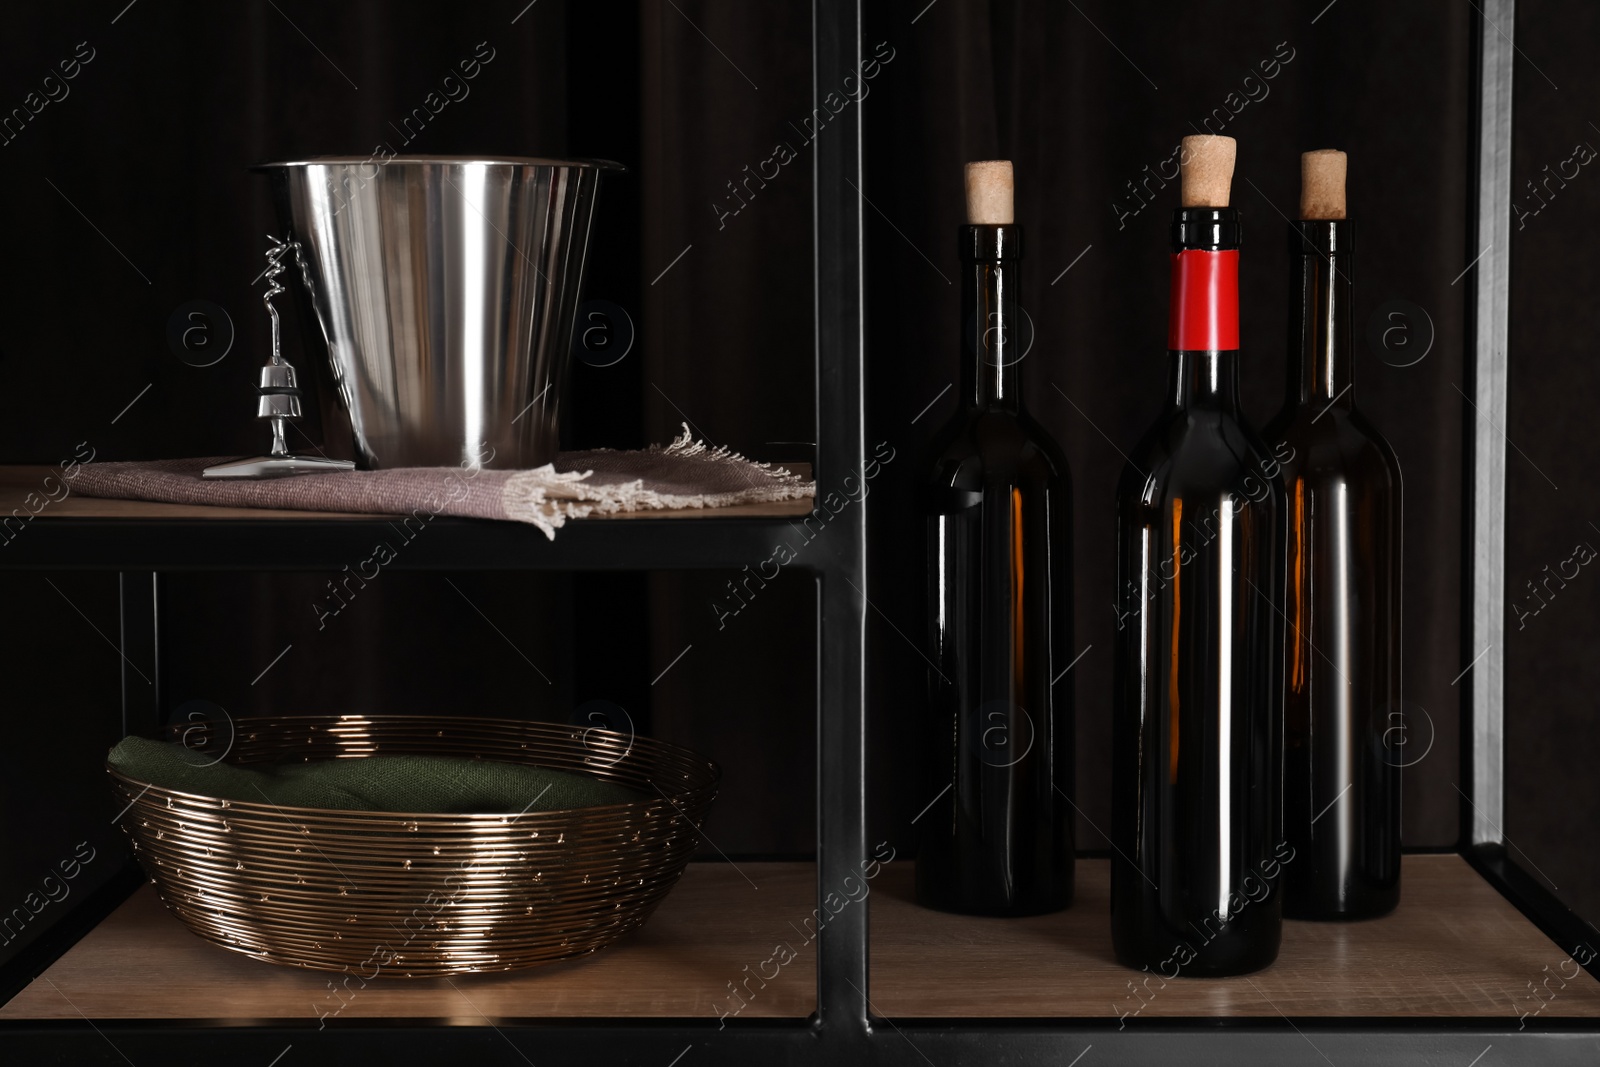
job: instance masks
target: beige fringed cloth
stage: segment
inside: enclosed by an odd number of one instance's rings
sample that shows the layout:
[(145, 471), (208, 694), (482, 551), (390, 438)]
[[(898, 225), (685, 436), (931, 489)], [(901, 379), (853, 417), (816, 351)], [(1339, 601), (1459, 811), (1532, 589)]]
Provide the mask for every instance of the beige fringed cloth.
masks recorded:
[(201, 470), (220, 461), (214, 458), (84, 464), (73, 482), (73, 489), (85, 495), (189, 504), (400, 515), (445, 515), (518, 521), (536, 525), (549, 539), (569, 519), (631, 511), (715, 507), (809, 497), (814, 494), (814, 484), (781, 467), (754, 462), (736, 453), (692, 439), (688, 426), (669, 446), (655, 445), (640, 451), (591, 450), (561, 453), (553, 463), (531, 470), (461, 470), (450, 468), (407, 468), (369, 472), (355, 471), (253, 481), (202, 479)]

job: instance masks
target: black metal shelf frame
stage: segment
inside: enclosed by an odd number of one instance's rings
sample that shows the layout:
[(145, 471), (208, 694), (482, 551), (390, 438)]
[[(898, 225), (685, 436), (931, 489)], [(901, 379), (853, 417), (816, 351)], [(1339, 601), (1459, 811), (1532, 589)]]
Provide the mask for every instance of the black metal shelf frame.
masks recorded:
[[(243, 570), (258, 571), (333, 570), (369, 555), (375, 542), (397, 536), (394, 519), (294, 519), (162, 520), (65, 517), (40, 521), (9, 545), (3, 566), (9, 569), (151, 571)], [(435, 517), (385, 569), (470, 571), (515, 570), (586, 571), (736, 567), (770, 556), (774, 539), (792, 535), (801, 519), (724, 517), (677, 519), (630, 518), (571, 522), (552, 540), (531, 526), (487, 520)], [(804, 570), (813, 567), (809, 554), (791, 565)], [(816, 544), (824, 549), (833, 539), (818, 535)]]
[[(264, 1064), (293, 1047), (294, 1062), (455, 1062), (468, 1052), (484, 1063), (610, 1062), (651, 1064), (954, 1063), (1073, 1064), (1093, 1049), (1092, 1065), (1330, 1062), (1393, 1065), (1433, 1062), (1474, 1063), (1492, 1045), (1496, 1064), (1590, 1064), (1600, 1061), (1600, 1021), (1534, 1022), (1520, 1030), (1505, 1020), (1280, 1019), (1146, 1021), (1119, 1031), (1110, 1020), (888, 1020), (872, 1010), (868, 985), (869, 907), (847, 909), (821, 930), (817, 943), (817, 1012), (809, 1021), (736, 1021), (721, 1030), (714, 1020), (504, 1020), (501, 1026), (428, 1025), (426, 1020), (349, 1022), (325, 1030), (220, 1019), (203, 1024), (106, 1022), (5, 1024), (0, 1031), (6, 1062), (211, 1063), (228, 1056)], [(9, 566), (122, 569), (123, 643), (137, 662), (159, 662), (159, 569), (302, 569), (347, 561), (383, 523), (360, 521), (161, 523), (56, 520), (8, 559)], [(1472, 675), (1460, 851), (1487, 880), (1563, 947), (1583, 944), (1587, 928), (1508, 855), (1503, 838), (1501, 628), (1503, 615), (1504, 443), (1496, 434), (1474, 432), (1467, 421), (1471, 609), (1463, 635), (1464, 660), (1491, 646)], [(866, 505), (833, 518), (807, 565), (817, 580), (818, 900), (852, 874), (866, 854)], [(817, 479), (819, 494), (866, 458), (862, 106), (839, 113), (816, 143), (814, 205)], [(467, 521), (444, 521), (402, 564), (415, 569), (609, 569), (712, 567), (761, 557), (785, 519), (579, 522), (549, 543), (533, 531)], [(1480, 410), (1502, 409), (1506, 398), (1513, 0), (1484, 0), (1475, 22), (1476, 196), (1471, 248), (1489, 247), (1473, 269), (1471, 397)], [(813, 0), (813, 90), (817, 98), (851, 74), (860, 54), (863, 0)], [(84, 903), (53, 944), (38, 946), (12, 962), (0, 985), (12, 991), (55, 958), (129, 890), (116, 885)], [(153, 722), (159, 711), (147, 686), (126, 688), (127, 726)]]

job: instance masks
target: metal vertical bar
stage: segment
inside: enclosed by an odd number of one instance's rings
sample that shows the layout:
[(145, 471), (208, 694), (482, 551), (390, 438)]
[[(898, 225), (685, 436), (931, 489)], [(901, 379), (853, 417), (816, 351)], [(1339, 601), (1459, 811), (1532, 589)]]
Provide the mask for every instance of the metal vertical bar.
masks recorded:
[(1470, 668), (1470, 733), (1466, 746), (1468, 806), (1462, 811), (1467, 840), (1475, 845), (1501, 841), (1503, 817), (1503, 741), (1505, 438), (1500, 429), (1506, 416), (1511, 193), (1514, 0), (1484, 0), (1476, 29), (1478, 59), (1476, 161), (1476, 209), (1472, 253), (1477, 255), (1471, 311), (1472, 361), (1470, 371), (1473, 410), (1465, 412), (1471, 446), (1471, 609), (1465, 657), (1482, 657)]
[(124, 736), (134, 734), (154, 737), (162, 725), (162, 683), (159, 623), (161, 590), (159, 571), (119, 572), (120, 628), (120, 648), (122, 655), (122, 730)]
[[(814, 140), (816, 410), (818, 498), (852, 470), (860, 472), (865, 456), (861, 103), (857, 103), (830, 118)], [(818, 914), (828, 916), (822, 901), (845, 896), (846, 881), (865, 860), (865, 497), (829, 520), (818, 597)], [(864, 900), (828, 917), (818, 938), (818, 1020), (832, 1048), (856, 1045), (867, 1036), (867, 907)], [(813, 0), (813, 100), (840, 91), (860, 55), (861, 0)]]

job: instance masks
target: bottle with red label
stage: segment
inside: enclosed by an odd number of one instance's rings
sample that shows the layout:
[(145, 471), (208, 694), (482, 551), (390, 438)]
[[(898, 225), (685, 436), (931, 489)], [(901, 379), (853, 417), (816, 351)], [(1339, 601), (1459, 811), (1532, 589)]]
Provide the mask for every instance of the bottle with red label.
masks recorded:
[(1294, 853), (1282, 840), (1283, 596), (1286, 508), (1278, 460), (1246, 421), (1239, 403), (1240, 350), (1238, 304), (1240, 221), (1228, 200), (1235, 144), (1226, 137), (1189, 137), (1183, 145), (1184, 205), (1174, 215), (1167, 390), (1161, 416), (1130, 455), (1117, 492), (1117, 586), (1113, 715), (1112, 924), (1115, 953), (1122, 963), (1169, 977), (1240, 974), (1266, 967), (1276, 958), (1281, 936), (1280, 877)]

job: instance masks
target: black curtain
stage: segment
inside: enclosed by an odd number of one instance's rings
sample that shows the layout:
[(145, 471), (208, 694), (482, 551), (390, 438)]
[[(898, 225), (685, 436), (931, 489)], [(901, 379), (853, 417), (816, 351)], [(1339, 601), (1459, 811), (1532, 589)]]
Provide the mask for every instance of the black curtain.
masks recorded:
[[(799, 0), (760, 4), (643, 0), (641, 10), (643, 143), (642, 168), (643, 389), (647, 438), (669, 440), (686, 424), (700, 438), (762, 460), (810, 461), (814, 440), (811, 215), (811, 156), (787, 123), (810, 113), (810, 4)], [(728, 570), (656, 573), (650, 578), (650, 654), (653, 714), (659, 728), (719, 761), (726, 786), (708, 833), (723, 851), (768, 854), (811, 854), (815, 840), (815, 592), (805, 576), (785, 572), (762, 588), (747, 576), (763, 562), (760, 556)], [(777, 171), (761, 167), (781, 138), (803, 153)]]
[[(106, 2), (15, 11), (0, 44), (0, 184), (8, 265), (0, 291), (0, 389), (10, 401), (0, 432), (0, 462), (54, 464), (90, 449), (98, 460), (256, 454), (268, 441), (254, 415), (253, 389), (269, 343), (257, 278), (276, 219), (252, 163), (315, 154), (369, 154), (380, 141), (407, 153), (612, 154), (614, 138), (567, 135), (574, 115), (591, 131), (609, 106), (630, 149), (638, 143), (634, 95), (611, 100), (601, 60), (637, 67), (637, 21), (628, 3), (607, 39), (571, 38), (564, 3), (501, 5), (350, 3)], [(453, 711), (565, 718), (591, 698), (613, 698), (637, 688), (639, 630), (623, 616), (611, 643), (574, 641), (572, 621), (599, 598), (576, 595), (569, 575), (384, 575), (321, 627), (314, 609), (337, 574), (166, 575), (164, 690), (169, 712), (203, 701), (232, 713)], [(97, 855), (71, 887), (81, 897), (126, 855), (100, 762), (121, 731), (116, 574), (4, 572), (0, 587), (7, 609), (0, 663), (7, 685), (7, 742), (0, 750), (0, 807), (9, 825), (0, 890), (15, 903), (85, 840)], [(220, 307), (234, 329), (231, 349), (208, 367), (168, 343), (168, 324), (180, 306), (199, 299)], [(0, 951), (11, 955), (63, 913), (56, 903)], [(637, 425), (638, 397), (622, 385), (608, 407)], [(612, 381), (582, 367), (573, 388), (594, 393)], [(155, 680), (153, 663), (134, 663), (136, 686)], [(286, 354), (306, 369), (290, 322)], [(225, 319), (213, 313), (205, 323), (220, 346)], [(310, 403), (305, 435), (321, 436)], [(610, 660), (610, 672), (571, 669)], [(593, 416), (587, 432), (612, 440)]]
[[(1245, 212), (1246, 410), (1259, 425), (1279, 407), (1286, 363), (1284, 218), (1296, 201), (1299, 151), (1334, 146), (1350, 152), (1352, 212), (1361, 226), (1357, 323), (1402, 328), (1356, 356), (1359, 402), (1397, 449), (1406, 482), (1406, 690), (1417, 761), (1405, 777), (1406, 842), (1444, 848), (1458, 838), (1461, 672), (1464, 333), (1471, 126), (1471, 5), (1051, 2), (1031, 0), (872, 0), (867, 9), (863, 77), (850, 86), (811, 85), (809, 3), (696, 0), (560, 3), (140, 3), (31, 8), (0, 40), (0, 109), (53, 95), (0, 144), (11, 267), (0, 290), (0, 385), (11, 402), (0, 430), (0, 461), (57, 463), (87, 439), (102, 459), (256, 452), (262, 441), (248, 398), (266, 343), (255, 278), (273, 218), (251, 162), (302, 154), (369, 151), (484, 42), (495, 56), (406, 150), (608, 156), (631, 168), (603, 194), (589, 293), (625, 306), (638, 326), (634, 352), (614, 367), (575, 369), (568, 443), (628, 447), (669, 438), (687, 421), (701, 437), (765, 460), (807, 462), (813, 452), (812, 147), (840, 107), (863, 109), (867, 155), (870, 438), (895, 452), (871, 490), (871, 834), (910, 849), (910, 820), (926, 804), (915, 769), (922, 682), (915, 488), (928, 439), (952, 412), (957, 365), (954, 230), (961, 220), (961, 163), (974, 158), (1013, 158), (1027, 255), (1024, 303), (1037, 332), (1025, 369), (1028, 405), (1067, 449), (1075, 482), (1078, 779), (1082, 845), (1099, 850), (1108, 815), (1111, 493), (1126, 450), (1156, 412), (1164, 369), (1167, 219), (1176, 194), (1150, 177), (1195, 128), (1239, 138), (1234, 200)], [(774, 581), (733, 618), (721, 616), (735, 570), (608, 580), (551, 576), (388, 576), (321, 634), (309, 605), (330, 575), (174, 579), (171, 700), (211, 699), (238, 713), (295, 708), (501, 711), (563, 717), (601, 697), (724, 764), (728, 787), (707, 832), (728, 855), (807, 853), (814, 833), (814, 589), (798, 575)], [(1511, 585), (1565, 559), (1589, 520), (1582, 435), (1593, 272), (1582, 229), (1599, 195), (1586, 166), (1515, 239), (1514, 367), (1510, 433), (1562, 490), (1514, 467)], [(4, 882), (19, 886), (100, 802), (94, 759), (116, 732), (116, 592), (110, 575), (0, 576), (11, 611), (3, 658), (15, 705), (82, 728), (26, 735), (53, 753), (46, 762), (7, 747), (8, 812), (30, 804), (24, 765), (53, 766), (51, 841), (12, 850)], [(1597, 753), (1588, 721), (1596, 590), (1577, 579), (1507, 655), (1512, 706), (1508, 829), (1572, 899), (1600, 912), (1600, 870), (1563, 835), (1598, 802), (1584, 774)], [(1580, 110), (1595, 75), (1581, 56), (1596, 16), (1565, 5), (1525, 6), (1518, 68), (1518, 184), (1600, 138)], [(182, 361), (165, 339), (172, 311), (197, 298), (222, 305), (236, 330), (228, 357), (205, 369)], [(297, 646), (258, 686), (247, 682), (289, 642)]]
[[(1413, 352), (1357, 350), (1356, 400), (1395, 446), (1405, 484), (1405, 688), (1418, 762), (1405, 773), (1405, 841), (1412, 846), (1447, 846), (1457, 839), (1459, 696), (1461, 441), (1463, 285), (1451, 283), (1472, 256), (1464, 250), (1469, 132), (1470, 9), (1344, 1), (1324, 13), (1275, 3), (1067, 4), (1021, 0), (907, 2), (872, 5), (867, 48), (886, 41), (897, 55), (875, 82), (868, 108), (872, 408), (874, 433), (914, 458), (955, 409), (958, 370), (955, 229), (963, 221), (962, 162), (1007, 157), (1017, 165), (1017, 216), (1025, 231), (1023, 303), (1037, 336), (1024, 364), (1025, 403), (1066, 448), (1074, 481), (1077, 646), (1077, 775), (1081, 846), (1103, 850), (1109, 817), (1110, 670), (1113, 632), (1113, 490), (1127, 450), (1158, 413), (1164, 386), (1168, 227), (1177, 189), (1158, 180), (1182, 135), (1222, 132), (1239, 140), (1233, 199), (1245, 218), (1241, 287), (1245, 411), (1259, 427), (1282, 405), (1286, 366), (1286, 217), (1298, 204), (1299, 152), (1333, 146), (1349, 152), (1351, 212), (1360, 227), (1355, 319), (1359, 330), (1390, 302), (1406, 301)], [(873, 497), (873, 616), (875, 765), (896, 782), (877, 796), (881, 833), (903, 835), (926, 802), (901, 742), (915, 734), (922, 660), (898, 631), (915, 634), (919, 530), (912, 508), (917, 459), (909, 458)]]
[(1600, 753), (1595, 694), (1600, 691), (1600, 657), (1596, 653), (1600, 614), (1600, 575), (1593, 561), (1600, 547), (1600, 506), (1596, 506), (1600, 443), (1594, 431), (1593, 405), (1600, 394), (1600, 368), (1592, 339), (1600, 332), (1599, 276), (1592, 232), (1600, 211), (1600, 119), (1591, 104), (1600, 96), (1600, 75), (1589, 53), (1600, 34), (1600, 11), (1591, 5), (1537, 3), (1518, 5), (1513, 164), (1509, 404), (1505, 416), (1475, 415), (1478, 432), (1500, 435), (1506, 454), (1507, 510), (1505, 605), (1506, 807), (1504, 825), (1510, 857), (1591, 922), (1600, 921), (1600, 857), (1589, 843), (1600, 816), (1600, 792), (1593, 780)]

